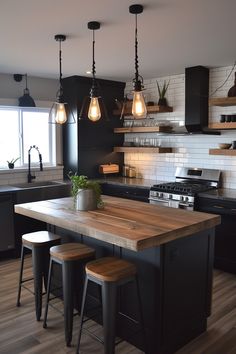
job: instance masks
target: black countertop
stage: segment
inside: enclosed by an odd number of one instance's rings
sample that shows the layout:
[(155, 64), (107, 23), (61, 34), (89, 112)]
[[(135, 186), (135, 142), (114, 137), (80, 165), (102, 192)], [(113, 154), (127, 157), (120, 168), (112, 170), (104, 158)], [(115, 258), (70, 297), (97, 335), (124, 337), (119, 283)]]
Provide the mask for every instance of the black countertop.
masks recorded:
[(163, 181), (157, 180), (152, 180), (139, 178), (135, 178), (117, 177), (108, 177), (101, 179), (97, 180), (98, 182), (103, 183), (107, 183), (117, 185), (123, 185), (131, 187), (140, 187), (147, 188), (149, 189), (152, 185), (160, 183), (163, 183)]
[(198, 195), (201, 199), (201, 197), (220, 200), (236, 201), (236, 189), (232, 189), (222, 188), (220, 189), (216, 189), (200, 193)]

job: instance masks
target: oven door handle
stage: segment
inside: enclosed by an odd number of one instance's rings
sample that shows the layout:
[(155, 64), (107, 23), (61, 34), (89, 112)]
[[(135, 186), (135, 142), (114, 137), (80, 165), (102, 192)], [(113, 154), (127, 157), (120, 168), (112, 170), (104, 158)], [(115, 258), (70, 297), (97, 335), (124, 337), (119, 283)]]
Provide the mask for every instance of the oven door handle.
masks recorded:
[(149, 197), (148, 200), (149, 198), (149, 203), (151, 201), (164, 203), (169, 204), (169, 200), (167, 200), (159, 198), (153, 198)]

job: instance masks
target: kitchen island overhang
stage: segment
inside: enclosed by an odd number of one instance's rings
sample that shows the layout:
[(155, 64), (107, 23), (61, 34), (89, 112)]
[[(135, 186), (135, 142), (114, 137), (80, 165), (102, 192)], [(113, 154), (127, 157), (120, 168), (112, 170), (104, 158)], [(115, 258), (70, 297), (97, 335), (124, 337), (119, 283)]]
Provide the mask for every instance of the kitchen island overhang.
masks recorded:
[[(23, 204), (15, 205), (15, 212), (33, 218), (43, 221), (55, 228), (57, 232), (64, 231), (69, 234), (77, 235), (76, 239), (87, 243), (95, 248), (98, 256), (113, 254), (131, 261), (136, 264), (140, 281), (144, 312), (150, 350), (152, 354), (173, 353), (180, 347), (206, 330), (207, 317), (210, 313), (211, 303), (214, 247), (214, 227), (220, 223), (220, 216), (210, 214), (167, 208), (119, 198), (103, 196), (104, 204), (104, 209), (86, 212), (80, 212), (73, 209), (73, 198), (64, 198)], [(121, 307), (132, 312), (135, 299), (135, 294), (130, 286), (121, 291)], [(119, 334), (125, 338), (129, 337), (129, 326), (122, 321), (118, 327)], [(132, 338), (131, 342), (141, 348), (140, 336)]]

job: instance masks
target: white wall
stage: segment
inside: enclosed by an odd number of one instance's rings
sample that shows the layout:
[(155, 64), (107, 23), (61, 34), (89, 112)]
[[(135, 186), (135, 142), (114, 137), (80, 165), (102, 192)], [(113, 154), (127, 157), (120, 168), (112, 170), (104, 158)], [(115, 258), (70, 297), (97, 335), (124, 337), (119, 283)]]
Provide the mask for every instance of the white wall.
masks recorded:
[[(28, 87), (30, 91), (30, 95), (33, 97), (35, 101), (45, 101), (50, 102), (54, 101), (56, 97), (56, 93), (59, 87), (58, 80), (35, 77), (28, 76)], [(1, 104), (4, 104), (4, 100), (6, 105), (12, 103), (18, 105), (18, 98), (23, 95), (23, 92), (25, 88), (25, 78), (23, 77), (21, 82), (16, 82), (13, 77), (13, 74), (0, 74), (0, 94)]]
[[(169, 154), (125, 153), (125, 163), (136, 167), (140, 176), (144, 178), (149, 179), (168, 181), (174, 180), (176, 167), (180, 166), (219, 169), (223, 172), (223, 186), (226, 188), (232, 188), (236, 189), (236, 157), (224, 156), (217, 156), (209, 155), (209, 148), (218, 148), (218, 143), (223, 142), (231, 142), (236, 139), (236, 130), (229, 131), (221, 131), (221, 135), (187, 135), (183, 136), (171, 135), (162, 135), (155, 133), (141, 134), (125, 134), (125, 141), (132, 141), (136, 136), (148, 138), (156, 138), (160, 140), (162, 146), (173, 147), (174, 153)], [(158, 94), (156, 86), (156, 79), (160, 84), (165, 80), (171, 80), (167, 94), (168, 104), (173, 107), (173, 113), (151, 114), (155, 121), (163, 122), (170, 121), (171, 125), (184, 120), (185, 110), (185, 74), (171, 76), (144, 81), (147, 96), (147, 100), (154, 101), (156, 104), (158, 100)], [(233, 67), (222, 67), (210, 70), (210, 94), (223, 83)], [(209, 122), (219, 122), (220, 114), (227, 114), (236, 113), (236, 107), (209, 107)], [(234, 83), (234, 71), (225, 85), (211, 97), (226, 97), (229, 89)], [(132, 89), (132, 83), (127, 83), (125, 92), (130, 93)]]

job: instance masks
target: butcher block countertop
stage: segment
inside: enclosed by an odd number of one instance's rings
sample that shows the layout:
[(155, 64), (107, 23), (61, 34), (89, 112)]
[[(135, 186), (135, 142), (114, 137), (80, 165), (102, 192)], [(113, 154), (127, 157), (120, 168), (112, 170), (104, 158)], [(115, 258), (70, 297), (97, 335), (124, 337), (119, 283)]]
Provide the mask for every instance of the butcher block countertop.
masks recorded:
[(70, 197), (15, 205), (15, 212), (74, 232), (78, 233), (128, 249), (135, 251), (139, 251), (148, 248), (161, 245), (179, 238), (191, 235), (203, 230), (213, 228), (220, 223), (220, 216), (217, 215), (171, 208), (148, 204), (141, 202), (108, 196), (102, 196), (104, 203), (104, 208), (92, 211), (76, 211), (73, 206), (73, 199)]

